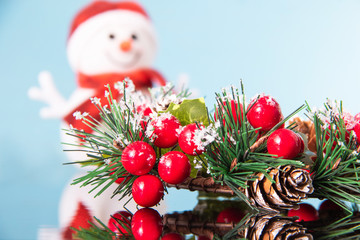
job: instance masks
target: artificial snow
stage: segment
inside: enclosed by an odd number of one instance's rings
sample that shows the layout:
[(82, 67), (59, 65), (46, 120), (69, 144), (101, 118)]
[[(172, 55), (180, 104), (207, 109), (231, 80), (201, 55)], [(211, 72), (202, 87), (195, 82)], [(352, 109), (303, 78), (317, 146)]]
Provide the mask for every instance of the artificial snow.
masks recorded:
[(73, 117), (74, 116), (76, 120), (81, 120), (85, 118), (85, 117), (89, 115), (90, 114), (86, 112), (82, 113), (79, 111), (77, 111), (73, 113)]
[(96, 97), (94, 97), (90, 98), (91, 102), (91, 103), (98, 105), (101, 105), (100, 100), (101, 102), (101, 99)]

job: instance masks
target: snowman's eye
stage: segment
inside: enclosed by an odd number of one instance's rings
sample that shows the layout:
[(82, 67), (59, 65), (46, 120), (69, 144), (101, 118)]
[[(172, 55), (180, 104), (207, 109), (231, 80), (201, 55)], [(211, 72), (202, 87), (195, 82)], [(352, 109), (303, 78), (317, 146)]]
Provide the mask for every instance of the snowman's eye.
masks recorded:
[(132, 34), (131, 37), (133, 40), (137, 40), (138, 38), (136, 34)]
[(112, 39), (116, 38), (115, 37), (115, 35), (113, 34), (109, 34), (109, 38)]

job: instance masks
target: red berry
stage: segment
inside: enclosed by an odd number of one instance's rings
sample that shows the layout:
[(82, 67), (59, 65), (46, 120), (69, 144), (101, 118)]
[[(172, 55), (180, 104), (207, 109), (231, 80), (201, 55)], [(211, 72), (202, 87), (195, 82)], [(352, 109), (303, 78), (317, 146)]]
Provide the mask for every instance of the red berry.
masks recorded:
[(181, 126), (179, 120), (175, 117), (167, 113), (166, 113), (162, 115), (161, 115), (153, 120), (151, 124), (154, 128), (155, 139), (154, 144), (156, 146), (162, 148), (168, 148), (173, 146), (177, 143), (178, 139), (178, 135), (177, 131)]
[(164, 194), (164, 188), (162, 183), (160, 179), (153, 175), (148, 175), (143, 175), (137, 178), (134, 182), (132, 186), (132, 195), (135, 202), (139, 205), (145, 207), (150, 207), (155, 205), (160, 202)]
[(147, 142), (138, 141), (130, 144), (123, 150), (121, 160), (124, 167), (128, 172), (134, 175), (143, 175), (148, 173), (152, 169), (155, 164), (156, 160), (156, 154), (154, 150)]
[(177, 233), (168, 233), (164, 235), (161, 239), (162, 240), (185, 240), (185, 238), (181, 235)]
[(360, 113), (358, 113), (354, 116), (354, 120), (358, 123), (360, 122)]
[(276, 155), (273, 157), (281, 157), (285, 159), (292, 159), (298, 156), (301, 152), (300, 152), (302, 148), (301, 143), (302, 142), (298, 139), (301, 138), (294, 132), (288, 129), (278, 129), (271, 134), (267, 141), (267, 149), (269, 154)]
[(354, 129), (353, 129), (356, 136), (357, 143), (360, 144), (360, 113), (359, 113), (354, 116), (354, 120), (355, 124)]
[(149, 208), (144, 208), (139, 210), (133, 215), (133, 217), (131, 223), (131, 229), (134, 236), (136, 240), (158, 240), (162, 233), (162, 219), (158, 212), (156, 210)]
[(298, 141), (300, 146), (300, 150), (299, 153), (303, 153), (305, 149), (305, 144), (303, 138), (299, 135), (301, 134), (297, 134), (298, 136)]
[(271, 129), (283, 119), (283, 115), (282, 115), (280, 107), (276, 100), (269, 96), (261, 96), (256, 102), (256, 99), (251, 102), (248, 107), (247, 118), (250, 124), (255, 128), (261, 128), (261, 131), (265, 132)]
[(150, 107), (145, 104), (141, 104), (143, 105), (140, 105), (136, 107), (136, 111), (139, 113), (141, 113), (145, 116), (150, 116), (151, 113), (153, 113), (153, 111)]
[[(129, 177), (125, 174), (123, 174), (122, 177), (118, 177), (115, 181), (115, 183), (119, 184), (119, 185), (123, 183), (127, 183), (130, 179), (130, 177)], [(110, 175), (114, 174), (115, 173), (110, 173)]]
[(191, 170), (191, 166), (189, 160), (187, 156), (181, 152), (176, 151), (172, 151), (163, 155), (160, 159), (158, 166), (158, 171), (160, 176), (166, 183), (175, 184), (179, 184), (183, 182), (187, 177), (189, 177)]
[[(233, 116), (235, 124), (238, 126), (241, 126), (242, 117), (243, 113), (243, 108), (242, 104), (235, 101), (236, 100), (232, 100), (228, 103), (225, 101), (222, 103), (225, 105), (223, 106), (221, 106), (220, 116), (222, 116), (225, 114), (224, 106), (226, 106), (227, 107), (228, 105), (226, 104), (229, 104), (231, 108), (231, 115)], [(214, 114), (214, 119), (216, 120), (221, 117), (219, 117), (219, 112), (217, 108)], [(224, 116), (223, 123), (225, 126), (225, 118)], [(230, 115), (229, 111), (228, 110), (228, 115)]]
[[(332, 136), (333, 141), (331, 145), (331, 150), (334, 150), (338, 143), (336, 139), (336, 138), (340, 138), (340, 133), (337, 127), (338, 126), (332, 125), (335, 126), (335, 129), (331, 127), (333, 126), (331, 125), (329, 125), (327, 129), (327, 133), (325, 135), (325, 140), (328, 142), (332, 134), (333, 138)], [(348, 143), (350, 139), (350, 133), (353, 129), (356, 135), (356, 133), (354, 129), (355, 127), (351, 128), (346, 128), (345, 135), (345, 142)], [(324, 150), (324, 153), (326, 153), (326, 147)], [(325, 143), (323, 145), (325, 146), (327, 142), (323, 142)], [(329, 144), (330, 146), (330, 143)]]
[[(109, 219), (108, 224), (109, 229), (114, 232), (121, 235), (128, 235), (128, 230), (130, 230), (131, 220), (132, 215), (129, 212), (125, 211), (120, 211), (116, 213)], [(123, 226), (122, 226), (119, 222), (123, 223), (123, 225)], [(125, 226), (125, 228), (123, 227), (124, 226)]]
[[(125, 183), (129, 181), (130, 178), (126, 176), (128, 176), (128, 174), (124, 173), (126, 174), (119, 175), (119, 176), (115, 181), (115, 183), (120, 184), (124, 182), (125, 179)], [(110, 169), (111, 173), (110, 171), (110, 175), (111, 175), (115, 174), (116, 168), (117, 167)], [(117, 163), (113, 163), (109, 166), (112, 166), (116, 164)]]
[(242, 220), (245, 215), (243, 211), (237, 208), (229, 207), (231, 208), (227, 208), (220, 212), (217, 218), (216, 222), (221, 223), (237, 223)]
[(299, 209), (295, 210), (296, 209), (292, 209), (288, 211), (288, 216), (290, 217), (297, 216), (300, 218), (295, 222), (306, 221), (314, 221), (318, 220), (318, 213), (316, 209), (311, 205), (304, 203), (300, 204), (299, 205)]
[(148, 123), (147, 121), (141, 120), (140, 122), (140, 126), (141, 128), (139, 132), (139, 136), (140, 140), (144, 140), (144, 134), (146, 130)]
[(360, 123), (357, 123), (354, 128), (354, 130), (353, 128), (355, 135), (356, 133), (356, 139), (358, 144), (360, 144)]
[(179, 146), (183, 152), (190, 155), (195, 156), (198, 154), (200, 155), (201, 154), (205, 151), (204, 150), (200, 150), (198, 145), (195, 142), (195, 138), (194, 140), (195, 135), (195, 131), (199, 129), (196, 123), (192, 123), (192, 124), (187, 125), (181, 132), (178, 139)]

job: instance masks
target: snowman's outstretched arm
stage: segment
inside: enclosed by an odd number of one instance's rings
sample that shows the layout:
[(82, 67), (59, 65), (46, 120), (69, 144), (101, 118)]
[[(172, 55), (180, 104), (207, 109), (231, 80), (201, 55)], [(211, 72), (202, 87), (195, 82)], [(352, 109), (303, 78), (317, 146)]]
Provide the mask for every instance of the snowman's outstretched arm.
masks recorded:
[(40, 116), (44, 118), (62, 118), (71, 113), (81, 104), (89, 99), (95, 93), (94, 89), (86, 88), (77, 88), (72, 94), (68, 100), (64, 99), (57, 89), (55, 85), (52, 77), (50, 73), (45, 71), (39, 73), (38, 79), (39, 83), (39, 87), (33, 87), (29, 89), (28, 94), (30, 98), (36, 100), (45, 102), (48, 106), (41, 109), (40, 112)]
[(60, 118), (64, 116), (66, 109), (66, 101), (61, 95), (57, 89), (55, 85), (52, 77), (50, 73), (51, 72), (43, 71), (39, 73), (38, 79), (39, 83), (39, 87), (31, 87), (28, 92), (29, 97), (32, 99), (45, 102), (48, 106), (41, 109), (40, 112), (40, 116), (44, 118)]

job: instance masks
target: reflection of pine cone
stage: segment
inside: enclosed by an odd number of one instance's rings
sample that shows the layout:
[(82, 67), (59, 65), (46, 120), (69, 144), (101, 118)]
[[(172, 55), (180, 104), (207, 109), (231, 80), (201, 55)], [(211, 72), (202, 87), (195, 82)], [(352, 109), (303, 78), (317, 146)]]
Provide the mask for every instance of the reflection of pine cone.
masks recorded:
[(312, 180), (309, 173), (305, 170), (296, 168), (289, 165), (270, 169), (269, 174), (270, 178), (274, 180), (274, 183), (262, 173), (257, 173), (255, 176), (259, 177), (256, 180), (248, 182), (249, 187), (245, 189), (245, 193), (253, 204), (266, 209), (272, 210), (293, 209), (302, 199), (306, 199), (308, 194), (313, 192)]
[(295, 130), (304, 134), (307, 136), (308, 144), (309, 151), (316, 152), (316, 138), (315, 129), (314, 125), (312, 121), (304, 121), (299, 118), (300, 117), (296, 117), (290, 121), (290, 124), (294, 122), (295, 122), (297, 126), (296, 126)]
[(244, 230), (243, 236), (250, 240), (275, 240), (279, 239), (288, 240), (312, 240), (313, 238), (311, 234), (307, 233), (305, 228), (299, 224), (295, 223), (292, 218), (284, 217), (269, 215), (260, 216), (250, 219), (250, 226)]

